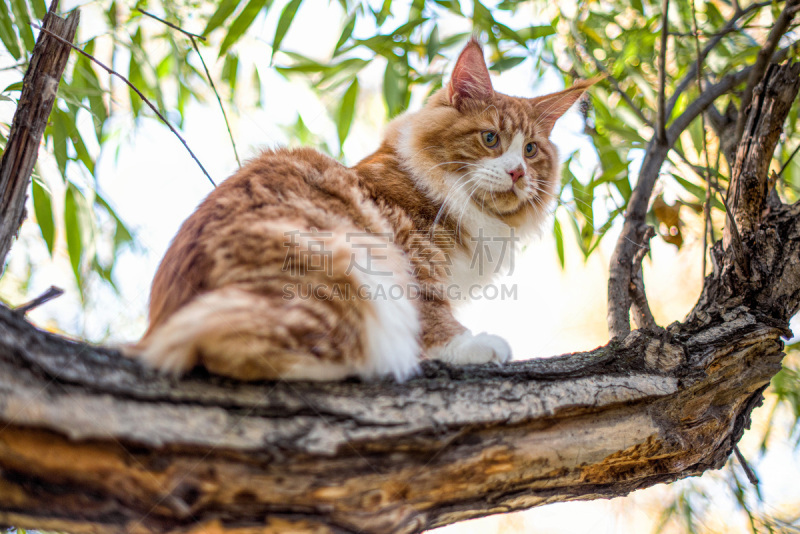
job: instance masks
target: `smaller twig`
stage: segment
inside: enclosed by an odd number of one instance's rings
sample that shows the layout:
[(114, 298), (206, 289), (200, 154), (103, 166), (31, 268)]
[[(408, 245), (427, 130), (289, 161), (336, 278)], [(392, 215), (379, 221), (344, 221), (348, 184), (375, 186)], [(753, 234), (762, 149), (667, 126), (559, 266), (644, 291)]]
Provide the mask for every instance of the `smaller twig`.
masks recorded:
[(205, 41), (205, 37), (189, 32), (142, 9), (136, 8), (139, 12), (156, 20), (186, 35), (190, 40), (194, 49), (200, 60), (210, 85), (218, 101), (226, 126), (231, 142), (237, 164), (241, 167), (241, 162), (223, 103), (212, 77), (200, 51), (195, 38)]
[[(706, 277), (708, 245), (708, 228), (710, 223), (712, 195), (711, 178), (708, 169), (710, 163), (708, 153), (708, 149), (706, 132), (705, 113), (700, 113), (701, 124), (703, 152), (705, 161), (705, 171), (703, 177), (707, 185), (704, 212), (703, 253), (702, 255), (701, 278)], [(692, 16), (692, 28), (695, 34), (694, 40), (696, 55), (696, 63), (698, 94), (703, 93), (703, 69), (699, 39), (697, 35), (698, 28), (695, 3), (694, 0), (690, 0), (690, 4)]]
[(39, 296), (28, 302), (13, 309), (13, 311), (19, 315), (23, 315), (49, 301), (61, 296), (64, 292), (63, 290), (55, 286), (52, 286)]
[(120, 79), (125, 83), (141, 98), (172, 132), (178, 138), (209, 180), (212, 185), (216, 188), (216, 184), (194, 153), (189, 147), (185, 140), (171, 124), (145, 96), (127, 78), (105, 65), (94, 57), (75, 45), (44, 28), (32, 23), (33, 27), (75, 50), (106, 71), (107, 73)]
[(794, 150), (789, 157), (782, 165), (778, 173), (777, 174), (777, 178), (780, 178), (784, 171), (795, 156), (800, 150), (800, 144), (798, 144), (798, 145)]
[(180, 27), (161, 18), (155, 15), (140, 8), (136, 7), (135, 9), (141, 13), (158, 21), (178, 31), (191, 38), (197, 38), (206, 41), (206, 39), (204, 36), (189, 32)]
[[(728, 206), (725, 196), (725, 191), (717, 184), (715, 180), (709, 182), (709, 184), (720, 196), (720, 200), (725, 210), (730, 226), (732, 234), (732, 240), (735, 260), (744, 273), (749, 272), (744, 249), (743, 243), (733, 216), (732, 212)], [(703, 180), (704, 174), (704, 169), (691, 163), (681, 151), (674, 147), (673, 151), (679, 155), (689, 167), (694, 172)], [(708, 172), (708, 167), (705, 171)]]
[(666, 87), (666, 63), (667, 43), (669, 34), (668, 21), (668, 16), (669, 0), (662, 0), (661, 46), (659, 52), (659, 61), (658, 65), (659, 81), (658, 103), (657, 128), (657, 139), (662, 144), (667, 144), (666, 127), (666, 99), (665, 95)]
[(655, 235), (655, 231), (653, 227), (648, 225), (645, 229), (642, 238), (642, 243), (635, 253), (632, 263), (631, 281), (629, 291), (631, 299), (631, 309), (633, 317), (639, 329), (654, 330), (658, 328), (648, 304), (644, 287), (642, 263), (644, 258), (650, 250), (649, 243), (651, 238)]
[(210, 73), (193, 36), (189, 35), (190, 38), (195, 51), (200, 59), (202, 65), (210, 85), (218, 101), (226, 126), (232, 146), (234, 154), (237, 163), (241, 168), (241, 162), (226, 112), (221, 98), (217, 90)]
[(756, 486), (759, 484), (759, 480), (740, 451), (737, 444), (733, 446), (733, 450), (749, 481), (752, 485)]

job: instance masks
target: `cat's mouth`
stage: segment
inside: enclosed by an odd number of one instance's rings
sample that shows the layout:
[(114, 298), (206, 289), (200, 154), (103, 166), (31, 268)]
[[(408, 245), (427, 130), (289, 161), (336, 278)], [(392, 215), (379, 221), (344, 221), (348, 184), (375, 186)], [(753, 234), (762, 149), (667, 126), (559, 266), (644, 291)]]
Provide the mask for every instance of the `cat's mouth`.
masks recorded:
[(515, 185), (508, 189), (495, 190), (485, 189), (481, 189), (480, 192), (473, 195), (473, 199), (482, 209), (494, 212), (499, 215), (505, 215), (511, 213), (516, 212), (524, 201), (522, 197), (522, 191)]

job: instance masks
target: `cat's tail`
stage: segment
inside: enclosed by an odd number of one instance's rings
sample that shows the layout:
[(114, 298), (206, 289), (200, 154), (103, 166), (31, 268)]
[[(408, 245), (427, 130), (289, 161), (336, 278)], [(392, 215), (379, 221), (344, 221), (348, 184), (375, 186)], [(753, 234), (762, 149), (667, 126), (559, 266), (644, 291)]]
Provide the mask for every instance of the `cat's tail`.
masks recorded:
[[(389, 375), (401, 381), (414, 374), (418, 368), (420, 327), (416, 308), (406, 292), (410, 286), (401, 255), (396, 251), (394, 260), (384, 247), (380, 257), (364, 258), (369, 249), (336, 239), (330, 246), (337, 248), (327, 272), (307, 272), (300, 276), (283, 271), (274, 276), (282, 282), (280, 294), (275, 291), (275, 279), (270, 293), (237, 286), (227, 286), (198, 295), (160, 324), (150, 330), (140, 342), (125, 351), (152, 366), (169, 373), (182, 373), (197, 365), (202, 365), (212, 373), (244, 380), (280, 379), (299, 380), (337, 380), (353, 374), (369, 379)], [(354, 269), (360, 260), (370, 269)]]

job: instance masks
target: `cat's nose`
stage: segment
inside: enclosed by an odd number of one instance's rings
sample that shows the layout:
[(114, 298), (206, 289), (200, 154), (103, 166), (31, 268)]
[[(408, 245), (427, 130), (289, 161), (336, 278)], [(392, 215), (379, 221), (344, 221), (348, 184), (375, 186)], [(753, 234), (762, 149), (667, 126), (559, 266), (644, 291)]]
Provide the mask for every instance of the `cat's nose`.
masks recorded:
[(508, 173), (511, 177), (513, 183), (516, 183), (525, 173), (524, 169), (520, 166), (515, 169), (508, 171)]

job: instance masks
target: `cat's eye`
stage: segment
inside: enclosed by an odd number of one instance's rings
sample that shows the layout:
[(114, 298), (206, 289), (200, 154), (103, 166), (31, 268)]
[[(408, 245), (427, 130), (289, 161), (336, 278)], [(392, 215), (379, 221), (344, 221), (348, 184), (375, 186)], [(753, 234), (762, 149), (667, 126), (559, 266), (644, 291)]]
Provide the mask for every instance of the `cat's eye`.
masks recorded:
[(529, 158), (531, 158), (535, 156), (538, 152), (538, 147), (536, 143), (532, 142), (528, 143), (525, 147), (525, 156)]
[(496, 132), (490, 131), (483, 131), (481, 135), (484, 143), (487, 147), (492, 148), (496, 147), (499, 142), (499, 137)]

